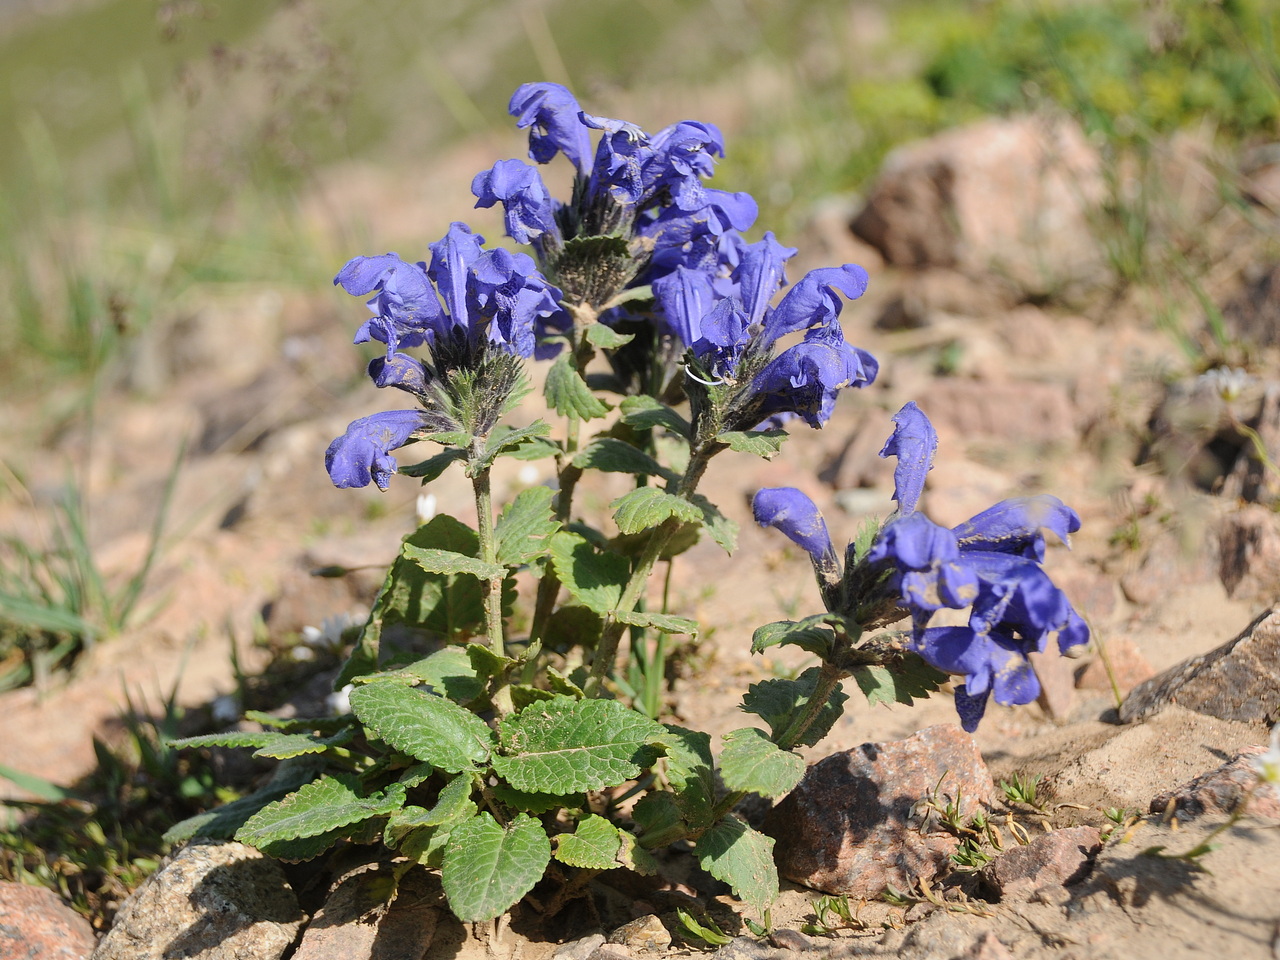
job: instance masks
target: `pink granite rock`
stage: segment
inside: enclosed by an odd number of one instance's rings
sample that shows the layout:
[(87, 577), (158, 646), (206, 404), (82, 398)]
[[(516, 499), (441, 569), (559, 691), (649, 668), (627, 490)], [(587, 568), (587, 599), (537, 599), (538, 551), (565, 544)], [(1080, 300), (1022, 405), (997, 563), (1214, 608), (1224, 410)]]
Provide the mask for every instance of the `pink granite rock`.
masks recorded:
[(1030, 844), (1015, 846), (1007, 850), (982, 869), (982, 874), (985, 881), (1006, 901), (1025, 901), (1050, 888), (1061, 888), (1085, 879), (1091, 869), (1092, 860), (1103, 846), (1098, 828), (1090, 826), (1079, 826), (1055, 831), (1035, 838)]
[(812, 765), (797, 788), (770, 811), (763, 829), (776, 838), (775, 857), (781, 874), (791, 880), (828, 893), (871, 898), (890, 885), (907, 890), (920, 878), (930, 879), (946, 871), (959, 841), (938, 823), (938, 814), (925, 802), (935, 797), (941, 805), (952, 799), (959, 804), (962, 817), (967, 817), (995, 798), (995, 786), (972, 738), (954, 725), (931, 726), (904, 740), (863, 745), (828, 757)]
[(34, 957), (43, 960), (85, 960), (95, 947), (96, 939), (89, 921), (67, 906), (56, 894), (45, 888), (10, 882), (0, 882), (0, 960), (27, 960)]
[[(1163, 813), (1168, 812), (1184, 822), (1205, 815), (1227, 815), (1235, 813), (1252, 789), (1246, 812), (1253, 815), (1270, 819), (1280, 820), (1280, 791), (1272, 784), (1258, 784), (1254, 763), (1255, 758), (1266, 751), (1261, 745), (1242, 750), (1230, 761), (1217, 768), (1175, 788), (1157, 795), (1150, 803), (1150, 813)], [(1175, 806), (1169, 811), (1170, 804)]]

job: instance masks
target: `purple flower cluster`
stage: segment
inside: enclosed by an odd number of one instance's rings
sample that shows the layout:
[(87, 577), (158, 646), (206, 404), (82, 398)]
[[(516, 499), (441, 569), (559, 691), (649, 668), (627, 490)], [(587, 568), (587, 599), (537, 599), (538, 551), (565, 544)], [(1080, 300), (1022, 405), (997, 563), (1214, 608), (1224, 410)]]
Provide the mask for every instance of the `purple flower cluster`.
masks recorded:
[[(386, 345), (386, 354), (372, 360), (367, 371), (376, 386), (403, 389), (421, 400), (424, 409), (389, 411), (356, 420), (326, 451), (326, 466), (335, 486), (364, 487), (372, 480), (385, 491), (398, 463), (388, 452), (442, 426), (427, 412), (432, 403), (432, 387), (455, 367), (474, 366), (489, 350), (529, 358), (544, 331), (562, 327), (567, 321), (559, 302), (559, 291), (546, 282), (529, 256), (500, 249), (484, 250), (484, 238), (473, 233), (465, 223), (454, 222), (443, 239), (431, 244), (432, 262), (407, 263), (396, 254), (352, 258), (339, 272), (333, 282), (354, 296), (373, 295), (367, 302), (372, 315), (357, 331), (355, 343), (377, 341)], [(434, 365), (402, 351), (425, 346), (432, 354)]]
[[(882, 582), (912, 619), (911, 649), (936, 668), (965, 678), (956, 691), (956, 706), (964, 729), (975, 731), (990, 697), (1005, 705), (1030, 703), (1041, 691), (1027, 654), (1045, 651), (1054, 640), (1062, 653), (1089, 642), (1088, 627), (1043, 569), (1046, 529), (1065, 542), (1081, 526), (1077, 514), (1055, 497), (1045, 495), (1005, 500), (950, 530), (937, 524), (916, 510), (937, 444), (936, 433), (924, 413), (912, 402), (894, 416), (895, 430), (880, 455), (897, 457), (894, 488), (899, 510), (886, 522), (869, 551), (858, 562), (886, 574)], [(808, 497), (791, 487), (759, 491), (754, 502), (757, 522), (780, 530), (809, 553), (817, 566), (830, 563), (834, 552), (816, 507)], [(970, 609), (967, 626), (931, 627), (927, 623), (943, 608)]]
[[(631, 124), (585, 114), (568, 90), (552, 82), (521, 85), (509, 105), (519, 127), (530, 127), (530, 158), (542, 164), (561, 153), (576, 167), (578, 206), (571, 209), (551, 198), (536, 169), (519, 160), (503, 160), (475, 178), (472, 187), (481, 207), (503, 204), (508, 235), (519, 242), (530, 243), (553, 274), (556, 253), (571, 238), (609, 232), (644, 241), (635, 246), (647, 259), (631, 283), (651, 286), (658, 331), (692, 353), (691, 376), (713, 383), (743, 383), (734, 429), (799, 415), (815, 428), (827, 422), (838, 390), (872, 382), (879, 366), (870, 354), (848, 344), (838, 321), (843, 297), (859, 298), (868, 284), (865, 270), (853, 265), (811, 271), (773, 308), (769, 301), (785, 284), (784, 263), (797, 252), (780, 244), (771, 232), (752, 245), (740, 233), (754, 223), (758, 207), (749, 195), (706, 188), (704, 182), (725, 147), (715, 126), (690, 120), (677, 123), (651, 136)], [(773, 358), (771, 349), (784, 334), (804, 332), (803, 340)], [(632, 317), (625, 309), (611, 309), (602, 319), (619, 325)], [(602, 133), (593, 154), (591, 144), (594, 131)]]
[[(475, 177), (471, 186), (479, 207), (503, 206), (508, 235), (520, 243), (530, 243), (546, 265), (567, 241), (576, 237), (607, 236), (644, 239), (644, 248), (651, 252), (649, 271), (656, 275), (681, 265), (705, 270), (733, 257), (732, 248), (756, 219), (758, 207), (749, 195), (706, 188), (702, 180), (712, 175), (715, 158), (724, 156), (723, 136), (713, 124), (682, 120), (652, 135), (627, 122), (585, 114), (570, 91), (557, 83), (525, 83), (513, 94), (508, 108), (520, 128), (529, 128), (529, 158), (542, 165), (562, 153), (576, 170), (575, 203), (571, 208), (551, 197), (536, 169), (517, 159), (501, 161)], [(598, 131), (599, 139), (594, 151), (591, 140)]]

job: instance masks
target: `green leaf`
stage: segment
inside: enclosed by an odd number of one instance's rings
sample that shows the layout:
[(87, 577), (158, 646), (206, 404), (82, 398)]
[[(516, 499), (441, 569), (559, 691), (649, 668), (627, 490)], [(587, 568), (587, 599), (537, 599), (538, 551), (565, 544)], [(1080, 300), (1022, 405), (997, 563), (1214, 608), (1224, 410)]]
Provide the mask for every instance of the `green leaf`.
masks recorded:
[(701, 494), (695, 494), (690, 498), (700, 511), (700, 519), (709, 536), (727, 553), (732, 554), (737, 545), (738, 526), (736, 522), (724, 516), (719, 509)]
[(418, 564), (429, 574), (467, 574), (483, 580), (488, 580), (505, 575), (506, 571), (503, 566), (485, 561), (456, 552), (427, 548), (420, 548), (407, 544), (403, 548), (402, 555)]
[(583, 606), (601, 614), (611, 611), (619, 602), (624, 587), (630, 576), (630, 564), (626, 558), (619, 555), (597, 551), (588, 541), (578, 534), (562, 531), (551, 537), (551, 556), (557, 574), (566, 588)]
[(269, 731), (255, 732), (238, 732), (198, 736), (169, 741), (170, 746), (177, 748), (198, 747), (256, 747), (254, 756), (282, 760), (305, 755), (322, 753), (330, 747), (345, 744), (352, 739), (354, 733), (349, 726), (329, 738), (316, 738), (306, 734)]
[(672, 615), (646, 611), (614, 611), (614, 617), (620, 622), (632, 626), (656, 629), (660, 632), (671, 634), (685, 634), (696, 637), (700, 629), (697, 620)]
[(491, 466), (496, 458), (508, 451), (513, 451), (523, 445), (540, 441), (550, 433), (550, 426), (541, 419), (524, 427), (514, 428), (502, 427), (496, 428), (487, 440), (484, 453), (481, 457), (468, 465), (467, 476), (476, 477), (485, 469)]
[(752, 829), (736, 818), (726, 817), (701, 836), (695, 844), (695, 854), (704, 870), (732, 887), (736, 896), (747, 903), (758, 913), (763, 914), (777, 895), (779, 886), (777, 871), (772, 856), (774, 840)]
[(606, 324), (597, 322), (588, 327), (585, 334), (589, 343), (598, 348), (605, 349), (616, 349), (634, 340), (634, 334), (621, 334)]
[(403, 802), (403, 791), (399, 791), (399, 798), (379, 793), (369, 797), (360, 796), (358, 782), (354, 776), (323, 776), (301, 787), (295, 792), (262, 808), (245, 822), (235, 834), (238, 841), (263, 849), (265, 844), (320, 836), (370, 818), (388, 815)]
[(350, 725), (350, 715), (320, 717), (316, 718), (294, 717), (287, 718), (279, 717), (257, 710), (245, 710), (244, 719), (281, 732), (292, 733), (317, 733), (323, 735), (332, 735), (342, 728)]
[(576, 369), (569, 353), (565, 351), (553, 364), (547, 375), (545, 390), (546, 400), (560, 415), (586, 421), (604, 416), (611, 410), (609, 406), (596, 397)]
[(916, 699), (923, 699), (946, 682), (948, 676), (929, 665), (916, 654), (906, 653), (902, 658), (889, 666), (871, 665), (857, 667), (851, 671), (853, 678), (870, 704), (896, 702), (909, 705)]
[(439, 431), (426, 435), (425, 439), (448, 446), (467, 448), (473, 439), (471, 435), (461, 429), (454, 431)]
[(493, 651), (486, 643), (470, 643), (463, 648), (477, 676), (484, 679), (499, 677), (512, 667), (516, 665), (518, 661), (513, 658), (500, 656)]
[[(769, 725), (774, 738), (780, 736), (790, 724), (796, 713), (805, 707), (816, 688), (821, 668), (811, 667), (794, 680), (777, 678), (752, 684), (743, 698), (742, 710), (760, 717)], [(848, 696), (838, 687), (819, 713), (798, 745), (812, 746), (825, 737), (841, 714)]]
[[(465, 647), (453, 645), (443, 648), (423, 659), (400, 668), (394, 673), (408, 676), (415, 682), (427, 684), (435, 692), (459, 704), (463, 704), (475, 698), (484, 692), (485, 682), (478, 676)], [(375, 679), (394, 678), (386, 674), (377, 675)]]
[(557, 532), (561, 524), (552, 515), (553, 490), (544, 486), (535, 486), (522, 491), (502, 512), (496, 523), (495, 530), (498, 563), (508, 567), (524, 564), (545, 553), (549, 545), (549, 538)]
[(593, 468), (601, 471), (658, 476), (671, 479), (672, 474), (648, 454), (626, 442), (612, 437), (601, 437), (596, 439), (573, 458), (573, 464), (581, 469)]
[(425, 483), (435, 480), (454, 462), (466, 459), (467, 455), (466, 451), (455, 447), (451, 447), (421, 462), (403, 467), (399, 467), (397, 472), (406, 476), (419, 478)]
[(636, 837), (625, 831), (621, 831), (622, 844), (618, 854), (618, 861), (624, 867), (644, 876), (655, 876), (659, 871), (659, 865), (651, 853), (638, 843)]
[(613, 700), (575, 700), (567, 696), (534, 704), (499, 724), (502, 752), (491, 759), (495, 770), (515, 788), (526, 791), (565, 794), (614, 786), (635, 777), (658, 756), (652, 745), (665, 733), (663, 726)]
[(570, 866), (599, 870), (608, 870), (621, 865), (619, 857), (623, 844), (623, 833), (604, 817), (593, 814), (580, 821), (574, 833), (561, 835), (556, 838), (555, 858)]
[(660, 743), (665, 748), (667, 777), (682, 819), (695, 829), (706, 827), (711, 823), (715, 799), (714, 765), (710, 743), (711, 735), (668, 724)]
[(171, 826), (162, 837), (165, 843), (175, 844), (198, 836), (216, 839), (231, 839), (245, 822), (269, 804), (282, 799), (316, 777), (317, 771), (308, 761), (298, 764), (282, 764), (264, 787), (248, 795), (214, 809), (190, 817)]
[(351, 691), (350, 700), (356, 716), (378, 737), (396, 749), (446, 772), (457, 773), (488, 761), (493, 734), (484, 721), (466, 709), (442, 697), (423, 693), (395, 682), (374, 682)]
[(825, 659), (830, 655), (835, 639), (834, 633), (826, 624), (830, 622), (831, 614), (818, 614), (799, 621), (778, 621), (761, 626), (753, 634), (751, 652), (757, 654), (775, 645), (794, 645)]
[(664, 833), (672, 828), (685, 822), (680, 808), (674, 795), (668, 791), (654, 790), (641, 797), (632, 808), (632, 818), (641, 829), (644, 836)]
[(403, 553), (407, 548), (443, 550), (477, 558), (480, 551), (477, 533), (448, 514), (439, 514), (404, 539), (401, 552), (390, 568), (356, 647), (335, 682), (335, 688), (377, 671), (382, 631), (390, 626), (403, 625), (407, 630), (449, 639), (466, 638), (481, 630), (485, 617), (481, 582), (473, 576), (465, 574), (431, 574)]
[(452, 830), (444, 856), (441, 880), (452, 912), (464, 923), (491, 920), (502, 914), (529, 892), (542, 877), (550, 860), (550, 843), (540, 823), (526, 814), (519, 814), (505, 827), (498, 824), (489, 813), (482, 813)]
[(56, 803), (74, 796), (66, 790), (49, 780), (5, 765), (0, 765), (0, 778), (7, 780), (43, 801)]
[(677, 436), (689, 440), (692, 435), (692, 428), (689, 422), (672, 408), (647, 395), (626, 397), (620, 405), (622, 423), (638, 429), (649, 429), (660, 426)]
[(324, 853), (340, 840), (345, 839), (356, 827), (338, 828), (312, 837), (294, 838), (280, 838), (256, 844), (257, 849), (271, 857), (289, 863), (297, 863), (313, 859)]
[(702, 512), (694, 503), (654, 487), (638, 487), (611, 502), (610, 507), (615, 511), (614, 518), (620, 532), (624, 534), (634, 534), (657, 526), (669, 518), (674, 517), (686, 522), (701, 520)]
[(720, 768), (723, 782), (730, 790), (755, 792), (770, 798), (778, 798), (790, 792), (805, 774), (805, 762), (801, 757), (774, 744), (764, 732), (753, 726), (730, 732), (724, 736), (725, 747), (720, 756)]
[(538, 815), (557, 810), (587, 808), (587, 799), (584, 793), (562, 795), (539, 792), (530, 792), (518, 790), (505, 783), (500, 782), (491, 788), (494, 796), (501, 802), (514, 808), (534, 815)]
[(788, 438), (788, 432), (778, 429), (756, 431), (731, 431), (720, 434), (716, 439), (720, 442), (727, 444), (732, 451), (753, 454), (769, 460), (779, 453), (782, 445)]

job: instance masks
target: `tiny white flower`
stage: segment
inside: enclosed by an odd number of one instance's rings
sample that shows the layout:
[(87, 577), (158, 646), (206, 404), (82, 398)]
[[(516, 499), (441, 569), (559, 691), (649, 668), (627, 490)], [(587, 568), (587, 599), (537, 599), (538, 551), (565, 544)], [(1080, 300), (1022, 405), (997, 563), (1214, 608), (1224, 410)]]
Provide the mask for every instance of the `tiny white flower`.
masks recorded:
[(1239, 398), (1244, 389), (1252, 379), (1243, 368), (1220, 366), (1203, 373), (1197, 378), (1198, 384), (1203, 385), (1226, 402), (1231, 402)]
[(538, 468), (532, 464), (526, 464), (518, 471), (518, 481), (525, 486), (532, 486), (538, 483), (540, 474)]
[(347, 684), (339, 690), (329, 694), (326, 700), (326, 706), (332, 715), (342, 715), (351, 711), (350, 694), (353, 689), (353, 684)]
[(436, 495), (429, 492), (423, 492), (418, 495), (415, 506), (418, 525), (426, 524), (436, 515), (438, 503)]
[(1260, 781), (1271, 784), (1280, 790), (1280, 721), (1272, 729), (1268, 751), (1256, 757), (1253, 762)]
[(320, 628), (308, 625), (301, 629), (301, 638), (304, 644), (313, 649), (336, 653), (340, 652), (344, 645), (344, 632), (349, 628), (360, 623), (360, 618), (349, 612), (324, 618)]

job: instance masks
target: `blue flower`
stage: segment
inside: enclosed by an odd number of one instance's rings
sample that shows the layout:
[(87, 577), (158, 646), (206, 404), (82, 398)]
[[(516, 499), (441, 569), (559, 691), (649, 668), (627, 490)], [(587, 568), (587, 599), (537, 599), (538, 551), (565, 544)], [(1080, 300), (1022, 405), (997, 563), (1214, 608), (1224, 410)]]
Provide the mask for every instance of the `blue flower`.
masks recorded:
[(516, 118), (518, 129), (531, 128), (529, 138), (529, 156), (540, 164), (548, 163), (558, 153), (563, 153), (574, 165), (580, 175), (586, 176), (590, 164), (592, 151), (588, 129), (581, 118), (582, 111), (571, 92), (559, 84), (544, 82), (522, 84), (514, 93), (509, 104), (509, 113)]
[(355, 339), (356, 344), (375, 338), (385, 343), (392, 337), (403, 346), (410, 347), (428, 344), (438, 330), (443, 311), (428, 277), (425, 263), (406, 263), (395, 253), (371, 257), (356, 257), (347, 262), (334, 279), (334, 285), (341, 285), (346, 292), (355, 296), (363, 296), (376, 291), (375, 296), (367, 302), (375, 317), (360, 327)]
[[(882, 527), (866, 555), (859, 558), (851, 545), (841, 589), (832, 589), (832, 568), (839, 579), (839, 565), (818, 510), (802, 492), (790, 488), (762, 489), (752, 503), (758, 523), (776, 528), (806, 550), (815, 563), (827, 608), (846, 617), (861, 617), (860, 626), (888, 624), (896, 618), (883, 612), (894, 604), (913, 620), (909, 648), (938, 670), (965, 677), (954, 698), (963, 728), (974, 731), (991, 698), (1004, 705), (1029, 703), (1041, 690), (1027, 655), (1047, 650), (1053, 640), (1062, 654), (1089, 642), (1089, 628), (1041, 566), (1045, 551), (1045, 529), (1064, 541), (1081, 526), (1077, 514), (1055, 497), (1045, 495), (1006, 500), (950, 529), (935, 523), (917, 509), (938, 440), (933, 426), (913, 402), (894, 415), (895, 430), (880, 455), (898, 457), (894, 496), (899, 509)], [(945, 608), (970, 611), (966, 626), (929, 627), (934, 614)]]
[[(1088, 627), (1040, 566), (1046, 548), (1043, 530), (1048, 529), (1064, 541), (1081, 526), (1078, 515), (1054, 496), (1009, 499), (948, 530), (934, 523), (916, 510), (937, 444), (936, 433), (922, 411), (910, 402), (894, 417), (895, 431), (880, 455), (898, 457), (894, 497), (900, 511), (884, 525), (866, 560), (891, 571), (890, 588), (899, 591), (900, 604), (913, 616), (912, 649), (939, 670), (965, 676), (965, 683), (957, 690), (956, 705), (965, 730), (974, 731), (991, 695), (1001, 704), (1028, 703), (1039, 694), (1039, 684), (1026, 655), (1044, 651), (1055, 634), (1060, 653), (1088, 642)], [(928, 628), (926, 623), (942, 608), (971, 609), (967, 627)]]
[(488, 208), (499, 202), (503, 205), (507, 234), (518, 243), (527, 244), (536, 242), (545, 234), (550, 234), (554, 242), (559, 242), (559, 230), (555, 220), (555, 206), (538, 171), (521, 161), (513, 159), (498, 162), (489, 170), (477, 174), (472, 183), (472, 192), (477, 198), (476, 208)]
[(325, 457), (326, 468), (335, 486), (341, 488), (366, 487), (372, 479), (380, 489), (386, 490), (398, 465), (396, 459), (389, 455), (389, 451), (400, 447), (411, 441), (415, 432), (427, 428), (427, 420), (420, 410), (397, 410), (376, 414), (356, 420), (349, 425), (344, 435), (334, 440), (328, 447)]
[(820, 511), (809, 496), (793, 486), (776, 488), (764, 488), (757, 492), (752, 501), (753, 515), (759, 525), (777, 529), (809, 554), (815, 562), (826, 556), (834, 557), (835, 553), (827, 527)]

